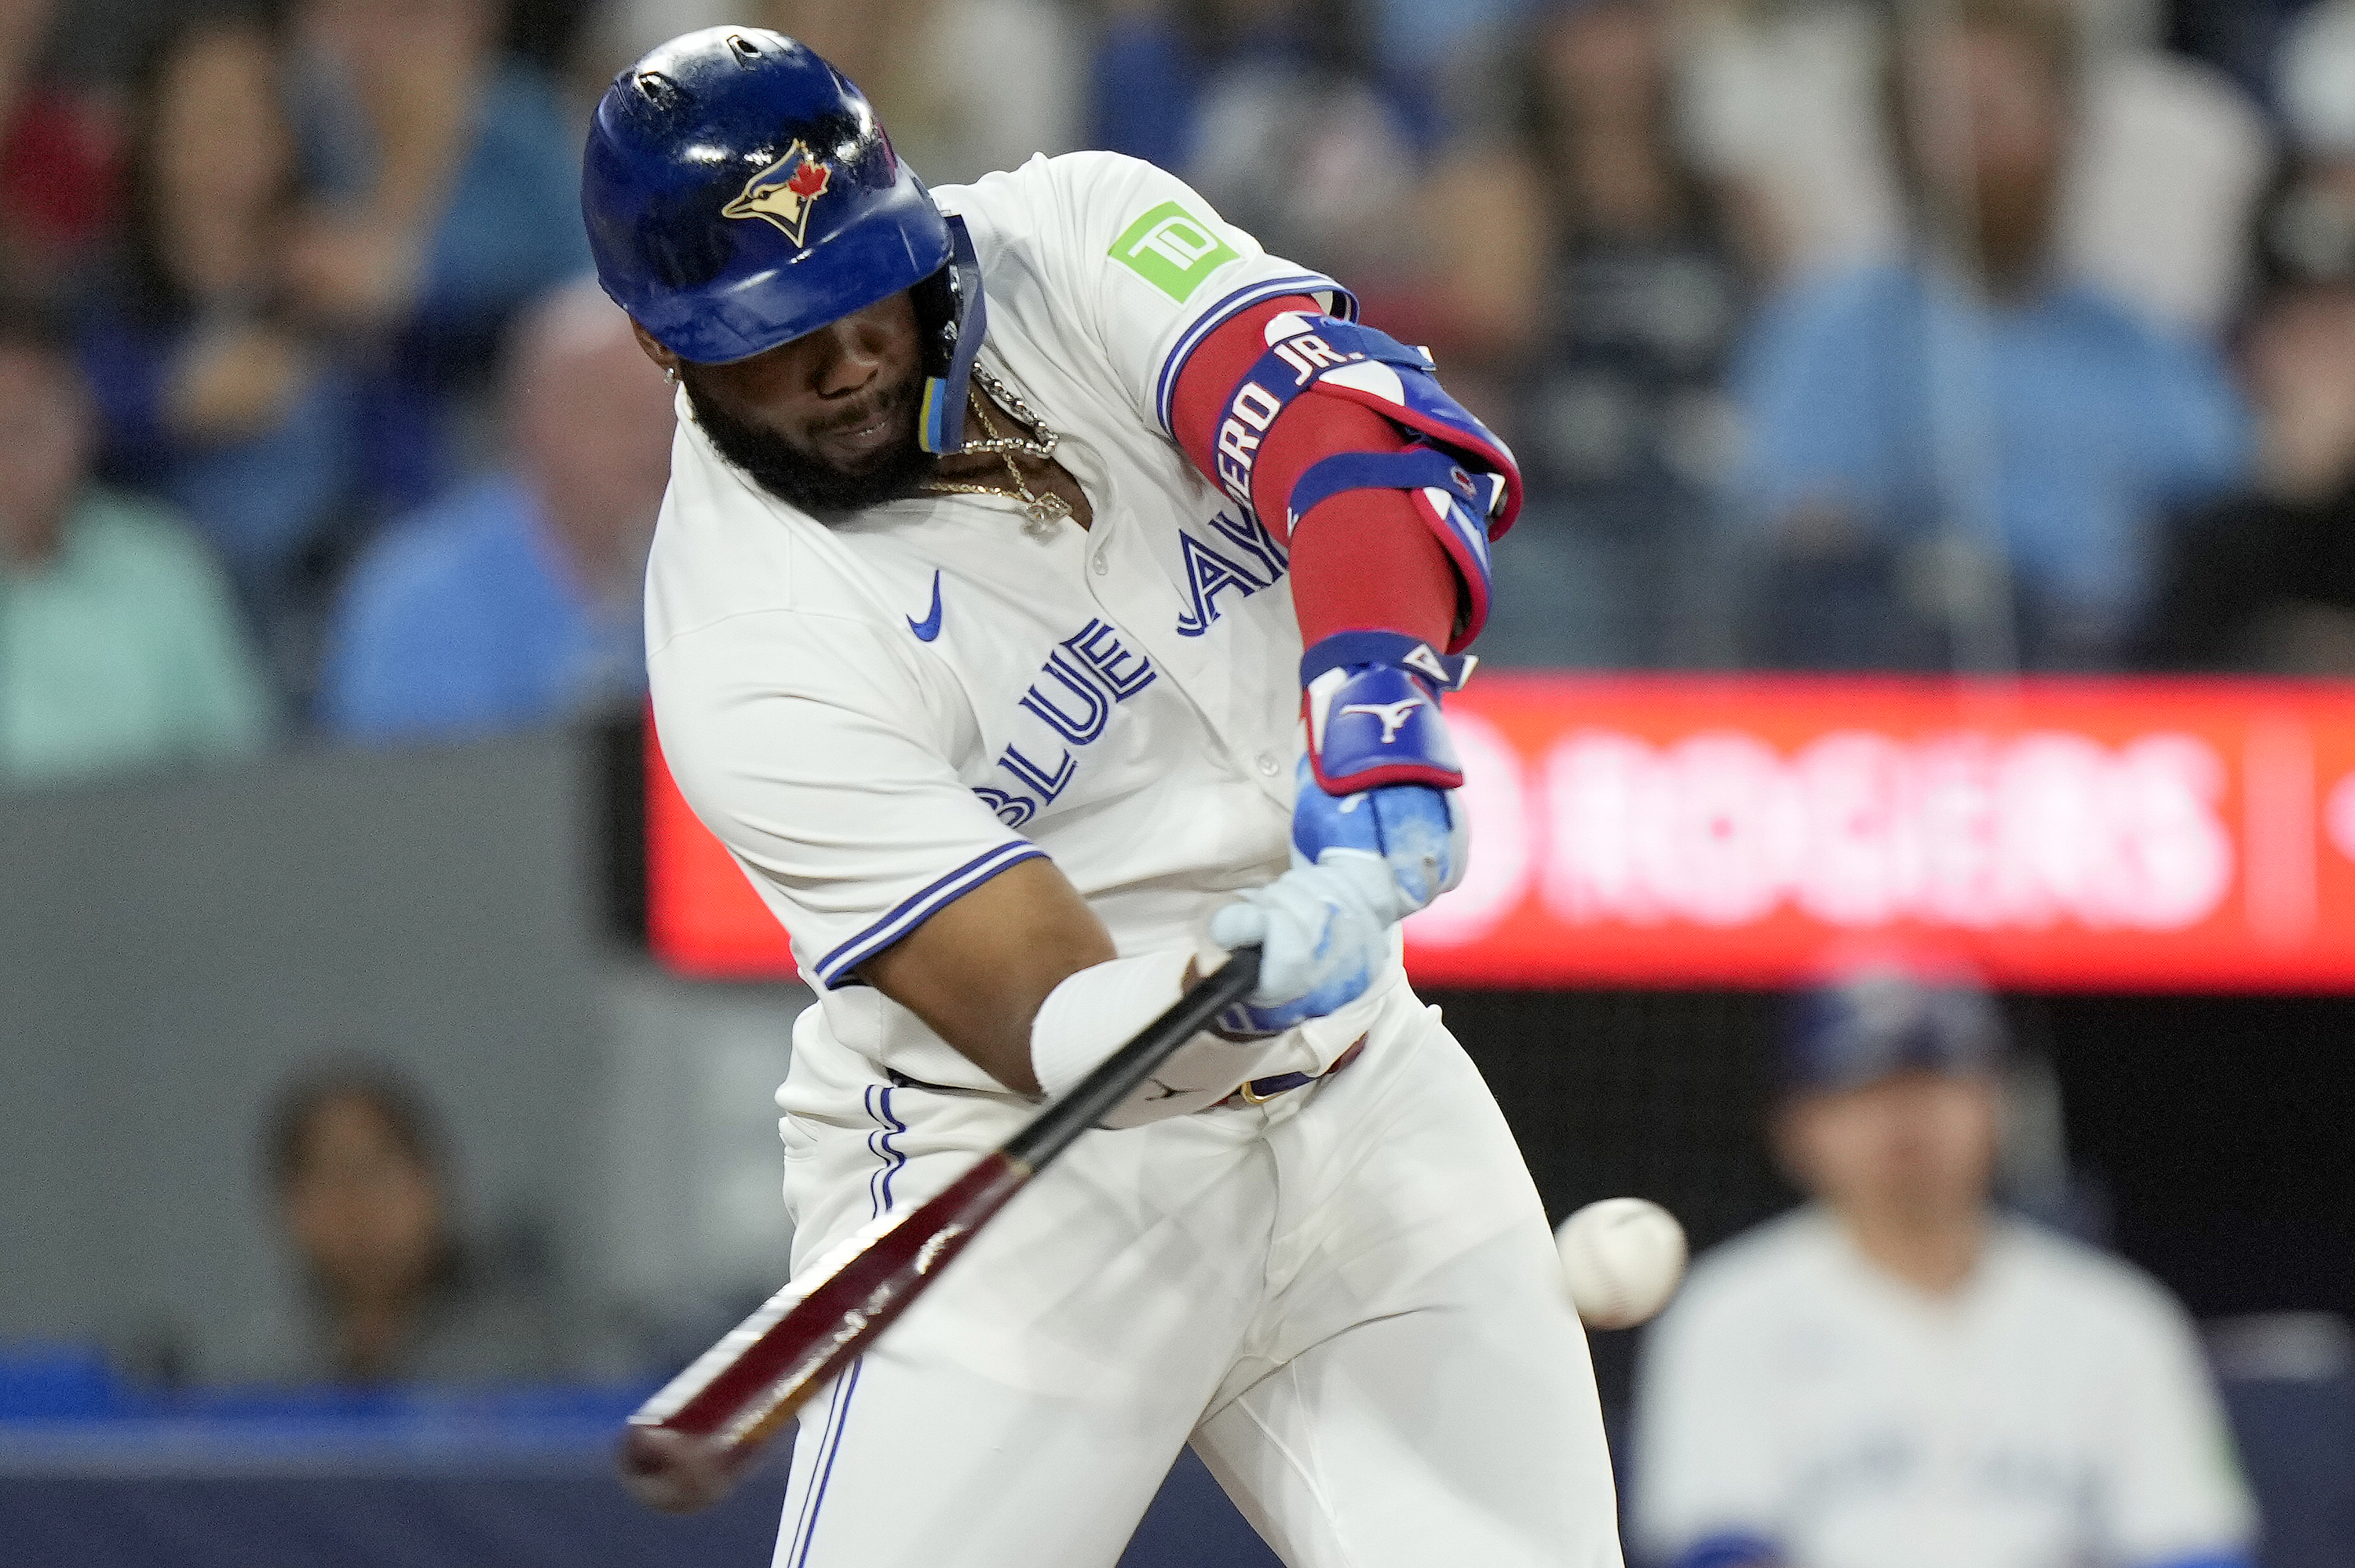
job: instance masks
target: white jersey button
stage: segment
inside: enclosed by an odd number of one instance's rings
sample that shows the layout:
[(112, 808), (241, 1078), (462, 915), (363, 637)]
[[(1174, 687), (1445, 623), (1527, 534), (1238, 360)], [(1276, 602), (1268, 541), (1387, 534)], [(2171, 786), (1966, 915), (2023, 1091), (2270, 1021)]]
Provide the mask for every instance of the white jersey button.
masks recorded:
[(1278, 759), (1272, 753), (1263, 752), (1256, 757), (1256, 763), (1259, 770), (1263, 776), (1273, 777), (1278, 773), (1280, 766)]
[(1092, 568), (1097, 575), (1104, 575), (1108, 570), (1108, 563), (1105, 552), (1100, 548), (1093, 556)]

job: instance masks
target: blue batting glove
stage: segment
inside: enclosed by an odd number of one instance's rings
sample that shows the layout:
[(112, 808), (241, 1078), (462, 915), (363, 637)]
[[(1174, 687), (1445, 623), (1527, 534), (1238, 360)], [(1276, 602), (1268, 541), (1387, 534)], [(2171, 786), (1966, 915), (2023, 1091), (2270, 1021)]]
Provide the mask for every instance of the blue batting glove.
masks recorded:
[(1256, 942), (1262, 949), (1259, 986), (1243, 1002), (1219, 1016), (1218, 1028), (1231, 1034), (1274, 1033), (1334, 1012), (1362, 996), (1389, 959), (1389, 927), (1412, 910), (1385, 863), (1377, 857), (1344, 849), (1331, 850), (1318, 864), (1296, 866), (1280, 878), (1215, 911), (1208, 929), (1211, 941), (1228, 949)]
[(1387, 786), (1337, 797), (1327, 794), (1316, 779), (1309, 763), (1303, 759), (1292, 834), (1296, 864), (1319, 863), (1336, 852), (1365, 854), (1387, 867), (1407, 914), (1422, 908), (1461, 881), (1468, 856), (1468, 824), (1455, 792), (1414, 784)]

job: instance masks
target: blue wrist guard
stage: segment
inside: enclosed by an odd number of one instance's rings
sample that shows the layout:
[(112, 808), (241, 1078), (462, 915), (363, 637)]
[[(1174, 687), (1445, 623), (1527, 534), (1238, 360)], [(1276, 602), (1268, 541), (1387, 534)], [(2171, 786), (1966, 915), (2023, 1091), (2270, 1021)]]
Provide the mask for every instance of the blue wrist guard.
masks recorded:
[(1304, 707), (1309, 743), (1295, 804), (1294, 850), (1305, 863), (1320, 863), (1327, 851), (1349, 849), (1386, 862), (1409, 909), (1423, 907), (1462, 878), (1467, 853), (1467, 824), (1453, 792), (1462, 782), (1462, 769), (1439, 712), (1441, 693), (1460, 687), (1476, 662), (1467, 656), (1442, 656), (1417, 640), (1392, 632), (1342, 632), (1319, 641), (1303, 660)]

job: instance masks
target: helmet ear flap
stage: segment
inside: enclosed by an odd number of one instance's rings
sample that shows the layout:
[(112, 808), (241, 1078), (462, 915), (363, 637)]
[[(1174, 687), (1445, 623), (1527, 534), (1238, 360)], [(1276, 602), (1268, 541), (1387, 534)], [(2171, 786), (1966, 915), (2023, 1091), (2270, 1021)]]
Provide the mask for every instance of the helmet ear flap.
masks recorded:
[(919, 426), (919, 444), (933, 454), (955, 453), (963, 449), (967, 383), (986, 327), (981, 270), (966, 226), (959, 216), (946, 215), (952, 252), (947, 264), (914, 287), (911, 292), (924, 344), (925, 380)]
[(928, 377), (944, 379), (948, 374), (957, 337), (958, 302), (953, 266), (946, 264), (914, 285), (910, 291), (922, 343), (922, 369)]

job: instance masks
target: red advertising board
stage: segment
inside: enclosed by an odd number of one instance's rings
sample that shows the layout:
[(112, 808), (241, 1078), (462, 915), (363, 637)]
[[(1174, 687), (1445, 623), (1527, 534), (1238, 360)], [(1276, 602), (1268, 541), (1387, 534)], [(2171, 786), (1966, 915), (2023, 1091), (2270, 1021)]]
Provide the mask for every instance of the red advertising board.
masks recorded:
[(661, 753), (654, 724), (645, 725), (645, 816), (648, 943), (657, 958), (677, 972), (702, 978), (743, 980), (795, 977), (796, 971), (785, 934), (730, 855), (696, 817), (677, 789)]
[[(1410, 969), (1423, 983), (1479, 986), (1774, 985), (1804, 979), (1846, 953), (1897, 947), (1972, 965), (1994, 983), (2031, 989), (2355, 991), (2355, 688), (2305, 683), (2052, 680), (1977, 683), (1893, 678), (1606, 676), (1487, 673), (1448, 705), (1474, 823), (1474, 858), (1465, 884), (1408, 924)], [(656, 949), (677, 969), (705, 974), (791, 973), (782, 934), (726, 856), (685, 810), (655, 758), (650, 759), (650, 918)]]

